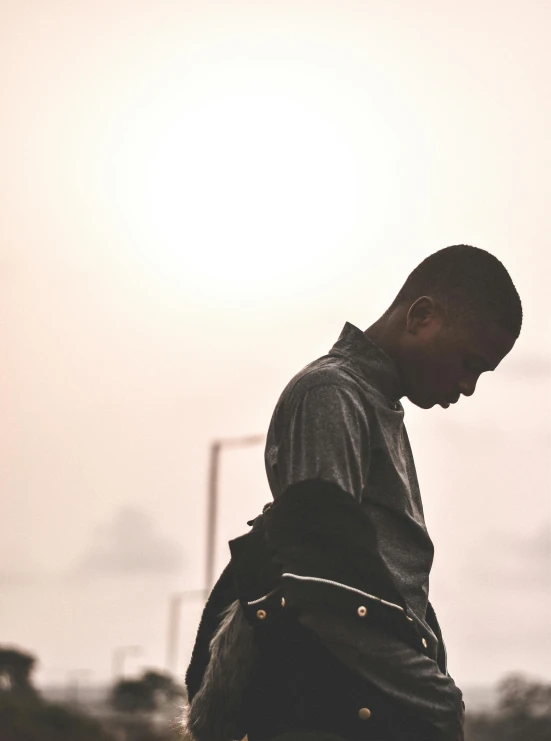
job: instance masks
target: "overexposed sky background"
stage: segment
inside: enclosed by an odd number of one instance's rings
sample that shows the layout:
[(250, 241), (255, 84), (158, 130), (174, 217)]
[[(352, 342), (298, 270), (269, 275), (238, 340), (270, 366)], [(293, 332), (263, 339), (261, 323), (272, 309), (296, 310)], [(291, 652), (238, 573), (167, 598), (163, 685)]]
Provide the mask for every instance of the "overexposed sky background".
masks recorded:
[[(203, 586), (208, 452), (213, 438), (266, 432), (277, 397), (291, 376), (334, 344), (346, 320), (365, 330), (387, 308), (408, 274), (425, 256), (449, 244), (468, 243), (490, 250), (507, 266), (523, 300), (524, 324), (520, 340), (496, 372), (482, 377), (475, 396), (448, 410), (422, 411), (405, 401), (406, 421), (418, 468), (427, 524), (436, 549), (430, 593), (445, 635), (451, 672), (458, 684), (491, 683), (513, 669), (551, 680), (549, 240), (551, 94), (550, 5), (543, 2), (403, 0), (273, 1), (5, 0), (0, 1), (0, 343), (3, 361), (0, 367), (0, 640), (38, 654), (40, 683), (65, 682), (68, 671), (87, 668), (93, 681), (110, 679), (114, 649), (139, 644), (143, 653), (127, 660), (127, 673), (165, 664), (169, 595)], [(223, 452), (216, 568), (219, 572), (229, 558), (228, 539), (241, 534), (269, 497), (261, 446)], [(186, 668), (200, 614), (198, 603), (183, 606), (179, 671)]]

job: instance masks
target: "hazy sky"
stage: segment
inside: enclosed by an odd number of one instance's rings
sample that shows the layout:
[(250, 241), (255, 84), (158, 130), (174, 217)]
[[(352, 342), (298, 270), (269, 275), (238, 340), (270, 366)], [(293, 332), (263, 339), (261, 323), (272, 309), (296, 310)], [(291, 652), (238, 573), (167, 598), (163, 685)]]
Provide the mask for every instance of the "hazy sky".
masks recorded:
[[(405, 401), (407, 426), (418, 468), (427, 524), (436, 549), (430, 592), (446, 638), (451, 672), (458, 684), (494, 681), (512, 669), (551, 679), (549, 249), (551, 89), (550, 4), (537, 0), (440, 2), (436, 0), (209, 2), (118, 0), (3, 0), (0, 4), (0, 271), (1, 385), (0, 640), (37, 653), (40, 682), (64, 682), (70, 669), (89, 669), (94, 680), (108, 679), (115, 647), (142, 645), (142, 655), (127, 660), (129, 674), (144, 666), (164, 666), (169, 595), (203, 587), (208, 451), (213, 438), (266, 432), (277, 397), (291, 376), (334, 344), (346, 320), (365, 330), (386, 308), (411, 270), (430, 252), (463, 241), (492, 251), (508, 268), (523, 300), (524, 326), (516, 347), (495, 373), (482, 376), (475, 396), (448, 410), (422, 411)], [(217, 571), (229, 558), (228, 540), (248, 530), (246, 523), (270, 499), (261, 446), (222, 454)], [(197, 603), (183, 607), (179, 671), (187, 665), (201, 609)]]

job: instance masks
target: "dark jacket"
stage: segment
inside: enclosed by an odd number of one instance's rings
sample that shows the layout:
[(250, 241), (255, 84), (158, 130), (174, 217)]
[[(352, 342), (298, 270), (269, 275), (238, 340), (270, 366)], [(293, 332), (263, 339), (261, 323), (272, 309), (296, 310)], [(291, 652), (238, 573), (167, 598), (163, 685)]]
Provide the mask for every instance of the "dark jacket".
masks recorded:
[[(430, 603), (426, 618), (434, 634), (422, 635), (379, 553), (367, 510), (334, 484), (314, 479), (292, 485), (253, 522), (251, 532), (230, 541), (231, 560), (213, 590), (204, 611), (186, 679), (191, 710), (199, 690), (208, 695), (206, 675), (214, 673), (212, 644), (228, 606), (238, 600), (240, 610), (233, 615), (234, 638), (228, 642), (227, 666), (233, 666), (232, 655), (244, 666), (243, 645), (252, 658), (232, 709), (234, 726), (222, 732), (239, 739), (247, 733), (250, 741), (260, 741), (288, 731), (313, 730), (333, 732), (347, 739), (369, 741), (462, 741), (463, 709), (461, 694), (447, 674), (445, 651), (436, 617)], [(401, 698), (386, 691), (385, 680), (404, 661), (413, 667), (406, 674)], [(358, 644), (371, 641), (373, 663), (382, 665), (375, 681), (358, 662)], [(246, 625), (240, 635), (234, 628), (240, 618)]]

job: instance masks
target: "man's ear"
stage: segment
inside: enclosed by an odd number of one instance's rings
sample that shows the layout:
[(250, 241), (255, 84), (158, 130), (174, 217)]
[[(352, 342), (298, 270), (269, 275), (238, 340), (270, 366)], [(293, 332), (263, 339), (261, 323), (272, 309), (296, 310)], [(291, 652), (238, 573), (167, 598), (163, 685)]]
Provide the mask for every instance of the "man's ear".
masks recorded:
[(435, 322), (441, 323), (443, 316), (442, 307), (437, 301), (429, 296), (422, 296), (415, 301), (410, 307), (407, 313), (406, 320), (406, 331), (412, 334), (416, 334), (421, 330), (425, 329)]

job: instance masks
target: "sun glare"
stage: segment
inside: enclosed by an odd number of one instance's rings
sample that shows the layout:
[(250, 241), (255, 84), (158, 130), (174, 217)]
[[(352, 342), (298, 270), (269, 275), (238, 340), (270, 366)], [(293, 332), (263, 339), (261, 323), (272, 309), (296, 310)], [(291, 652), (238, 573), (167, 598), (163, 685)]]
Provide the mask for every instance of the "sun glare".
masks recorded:
[(336, 248), (353, 226), (357, 207), (356, 167), (342, 131), (326, 117), (301, 105), (300, 101), (280, 96), (241, 95), (217, 96), (187, 109), (166, 105), (140, 117), (116, 144), (110, 179), (119, 218), (124, 221), (134, 250), (148, 271), (154, 271), (164, 282), (175, 276), (192, 275), (199, 281), (207, 281), (214, 291), (266, 290), (280, 278), (302, 280), (305, 272), (319, 270), (325, 253)]

